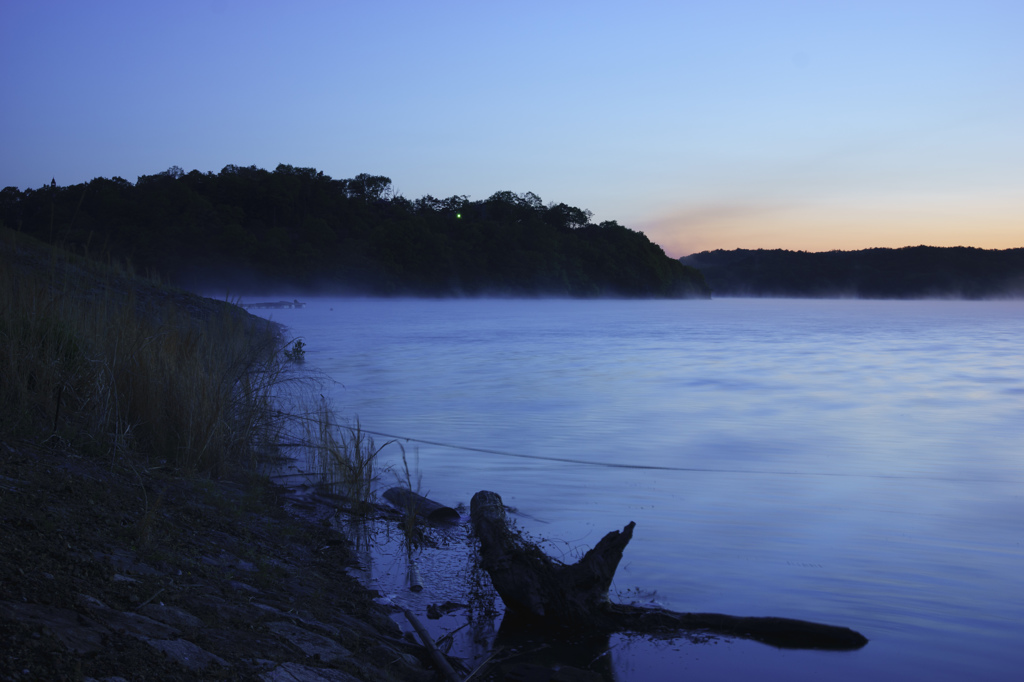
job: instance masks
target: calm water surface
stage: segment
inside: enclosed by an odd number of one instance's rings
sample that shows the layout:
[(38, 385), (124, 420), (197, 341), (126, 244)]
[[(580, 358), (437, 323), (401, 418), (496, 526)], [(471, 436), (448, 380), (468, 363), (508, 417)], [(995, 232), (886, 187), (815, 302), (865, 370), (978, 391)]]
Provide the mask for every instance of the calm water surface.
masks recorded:
[(744, 674), (769, 679), (1018, 679), (1024, 656), (1024, 302), (797, 300), (637, 301), (320, 299), (301, 310), (267, 313), (307, 341), (307, 362), (340, 383), (327, 388), (337, 408), (374, 431), (434, 442), (550, 459), (527, 459), (414, 442), (405, 444), (431, 497), (454, 506), (482, 488), (496, 491), (523, 513), (518, 522), (533, 534), (554, 540), (547, 549), (571, 560), (611, 530), (638, 523), (614, 585), (622, 600), (638, 594), (670, 609), (801, 618), (851, 627), (872, 641), (853, 653), (786, 651), (734, 639), (706, 645), (613, 639), (608, 665), (618, 679), (734, 679)]

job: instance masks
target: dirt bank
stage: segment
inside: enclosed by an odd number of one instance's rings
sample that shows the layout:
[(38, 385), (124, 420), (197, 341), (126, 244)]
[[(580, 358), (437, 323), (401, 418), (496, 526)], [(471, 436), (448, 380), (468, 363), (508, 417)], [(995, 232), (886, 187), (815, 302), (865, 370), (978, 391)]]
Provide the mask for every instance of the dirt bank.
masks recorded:
[(325, 524), (289, 515), (282, 505), (285, 491), (261, 480), (217, 481), (183, 478), (158, 470), (141, 470), (126, 461), (97, 461), (53, 441), (44, 445), (0, 441), (0, 680), (114, 680), (428, 680), (434, 677), (422, 648), (407, 641), (387, 611), (345, 571), (353, 560), (344, 537)]

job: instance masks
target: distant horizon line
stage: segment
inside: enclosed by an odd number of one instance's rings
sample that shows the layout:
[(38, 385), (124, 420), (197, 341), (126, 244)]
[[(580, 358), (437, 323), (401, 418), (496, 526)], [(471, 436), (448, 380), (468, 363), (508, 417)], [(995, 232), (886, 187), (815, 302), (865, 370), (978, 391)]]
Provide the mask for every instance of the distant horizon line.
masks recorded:
[[(897, 250), (913, 248), (954, 249), (960, 248), (987, 251), (1011, 251), (1024, 248), (1024, 243), (1018, 246), (999, 248), (960, 245), (942, 246), (919, 243), (895, 247), (885, 246), (876, 246), (857, 248), (837, 248), (812, 250), (781, 247), (731, 247), (705, 248), (689, 252), (679, 256), (669, 255), (670, 251), (680, 252), (676, 249), (666, 248), (661, 230), (631, 226), (637, 224), (643, 225), (646, 221), (642, 219), (631, 221), (624, 219), (611, 219), (632, 231), (642, 233), (653, 243), (660, 247), (668, 257), (677, 260), (688, 258), (699, 254), (717, 251), (786, 251), (794, 253), (819, 254), (840, 252), (847, 253), (876, 250)], [(230, 167), (250, 169), (254, 168), (271, 174), (283, 166), (299, 170), (314, 170), (333, 180), (345, 179), (331, 176), (314, 166), (306, 167), (280, 163), (273, 169), (253, 164), (246, 166), (235, 164), (227, 164), (218, 171), (210, 170), (204, 171), (194, 168), (189, 172), (179, 165), (172, 165), (162, 171), (138, 175), (134, 182), (119, 175), (106, 176), (98, 175), (88, 180), (62, 185), (56, 183), (56, 176), (52, 174), (49, 182), (44, 181), (39, 187), (15, 185), (6, 185), (0, 189), (13, 188), (20, 193), (44, 190), (49, 188), (66, 189), (81, 185), (87, 185), (96, 180), (122, 180), (135, 187), (141, 178), (163, 175), (170, 173), (185, 175), (196, 172), (206, 175), (215, 175), (223, 172)], [(475, 202), (487, 201), (487, 199), (479, 199)], [(531, 191), (518, 194), (533, 194)], [(462, 195), (468, 199), (470, 195)]]
[(851, 253), (865, 251), (887, 250), (894, 251), (919, 248), (936, 249), (970, 249), (984, 251), (1011, 251), (1024, 249), (1024, 245), (1016, 247), (1001, 248), (991, 248), (961, 245), (953, 246), (938, 246), (922, 244), (897, 247), (868, 247), (857, 249), (831, 249), (815, 251), (779, 247), (771, 248), (760, 247), (756, 248), (739, 247), (727, 248), (704, 249), (700, 251), (695, 251), (677, 258), (678, 259), (688, 258), (703, 253), (709, 253), (717, 251), (729, 252), (734, 251), (767, 251), (771, 252), (780, 251), (786, 251), (794, 253), (816, 254), (831, 253)]

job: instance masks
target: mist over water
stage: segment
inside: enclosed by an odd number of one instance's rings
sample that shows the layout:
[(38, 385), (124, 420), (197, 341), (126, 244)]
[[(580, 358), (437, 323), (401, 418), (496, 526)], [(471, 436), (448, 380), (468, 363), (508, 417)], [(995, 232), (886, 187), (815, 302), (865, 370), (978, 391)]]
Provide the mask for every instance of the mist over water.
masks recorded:
[(341, 383), (327, 388), (338, 409), (373, 431), (439, 443), (552, 459), (529, 459), (413, 442), (404, 443), (418, 458), (423, 490), (445, 504), (467, 503), (476, 490), (491, 489), (529, 516), (518, 519), (529, 532), (560, 541), (547, 548), (570, 559), (631, 520), (638, 524), (613, 586), (620, 591), (656, 592), (656, 602), (674, 610), (794, 617), (852, 627), (872, 640), (864, 650), (845, 654), (786, 651), (740, 641), (669, 647), (624, 640), (611, 654), (619, 679), (676, 679), (681, 670), (710, 679), (752, 674), (769, 679), (1013, 679), (1024, 664), (1024, 351), (1024, 301), (711, 300), (707, 301), (435, 300), (319, 299), (300, 310), (263, 311), (307, 341), (307, 362)]

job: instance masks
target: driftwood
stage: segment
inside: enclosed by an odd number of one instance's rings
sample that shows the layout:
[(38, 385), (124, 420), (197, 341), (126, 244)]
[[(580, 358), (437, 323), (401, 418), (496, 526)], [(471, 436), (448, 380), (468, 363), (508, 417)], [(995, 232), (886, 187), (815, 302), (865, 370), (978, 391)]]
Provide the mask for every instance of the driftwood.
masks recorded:
[(580, 627), (593, 623), (595, 616), (603, 613), (608, 600), (608, 590), (625, 547), (632, 537), (633, 523), (628, 524), (622, 532), (615, 531), (607, 535), (576, 564), (570, 566), (555, 562), (532, 543), (524, 541), (520, 535), (509, 528), (500, 496), (493, 492), (482, 491), (475, 494), (471, 501), (471, 516), (473, 529), (481, 544), (481, 565), (490, 575), (494, 586), (508, 609), (519, 617), (556, 626)]
[(429, 633), (423, 625), (409, 609), (402, 609), (406, 618), (414, 628), (438, 669), (449, 682), (459, 682), (460, 678), (456, 673), (442, 653), (437, 648)]
[(869, 641), (860, 634), (847, 628), (791, 619), (767, 617), (739, 617), (716, 614), (677, 613), (665, 610), (610, 603), (608, 596), (609, 587), (624, 550), (631, 539), (635, 524), (631, 522), (621, 531), (611, 531), (576, 564), (566, 565), (552, 559), (509, 527), (500, 495), (482, 490), (471, 499), (472, 528), (480, 542), (481, 565), (489, 574), (495, 589), (504, 602), (509, 615), (529, 626), (577, 632), (607, 632), (624, 631), (664, 633), (668, 630), (683, 630), (751, 639), (782, 648), (849, 650), (862, 648)]
[(384, 498), (403, 511), (412, 509), (415, 514), (424, 518), (431, 522), (456, 521), (460, 520), (460, 514), (455, 509), (442, 505), (403, 487), (393, 487), (383, 493)]

